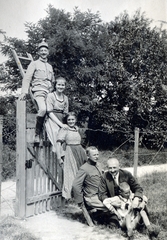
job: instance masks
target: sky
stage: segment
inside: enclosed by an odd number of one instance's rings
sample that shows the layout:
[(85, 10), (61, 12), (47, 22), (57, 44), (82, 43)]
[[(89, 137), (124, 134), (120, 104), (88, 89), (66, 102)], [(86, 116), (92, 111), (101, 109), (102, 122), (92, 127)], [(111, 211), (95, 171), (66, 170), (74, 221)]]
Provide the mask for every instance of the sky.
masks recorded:
[[(41, 18), (45, 18), (47, 14), (46, 10), (49, 4), (53, 5), (56, 9), (63, 9), (67, 12), (73, 13), (74, 8), (77, 7), (82, 11), (87, 11), (88, 9), (95, 13), (98, 11), (102, 20), (106, 22), (112, 21), (118, 15), (126, 10), (131, 16), (139, 9), (143, 12), (145, 12), (145, 16), (153, 20), (153, 25), (158, 25), (159, 27), (161, 21), (164, 21), (164, 28), (167, 28), (167, 0), (0, 0), (0, 29), (6, 32), (7, 37), (15, 37), (21, 39), (26, 39), (27, 37), (25, 31), (25, 23), (28, 22), (37, 23)], [(0, 63), (2, 63), (5, 59), (0, 53)], [(3, 36), (0, 34), (0, 41), (3, 41)]]

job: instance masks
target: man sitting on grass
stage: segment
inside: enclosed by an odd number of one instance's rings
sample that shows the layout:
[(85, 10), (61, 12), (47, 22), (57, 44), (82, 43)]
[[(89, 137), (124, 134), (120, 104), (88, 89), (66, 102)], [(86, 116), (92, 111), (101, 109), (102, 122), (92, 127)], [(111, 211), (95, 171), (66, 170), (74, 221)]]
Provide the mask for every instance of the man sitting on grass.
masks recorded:
[(119, 225), (118, 219), (116, 215), (112, 213), (112, 215), (100, 200), (99, 201), (98, 194), (98, 188), (102, 174), (102, 170), (100, 165), (99, 162), (99, 152), (97, 148), (93, 146), (91, 146), (86, 149), (86, 154), (87, 152), (88, 159), (86, 163), (82, 165), (78, 171), (73, 183), (73, 188), (72, 190), (75, 202), (77, 203), (79, 207), (84, 208), (82, 207), (86, 205), (87, 209), (91, 209), (95, 210), (96, 214), (94, 214), (94, 217), (98, 215), (98, 219), (96, 219), (98, 222), (102, 220), (102, 224), (106, 220), (111, 226), (115, 225)]
[(111, 212), (116, 214), (119, 220), (120, 226), (123, 229), (127, 229), (127, 233), (128, 237), (129, 240), (134, 239), (133, 236), (133, 232), (137, 227), (141, 220), (143, 221), (148, 231), (148, 234), (151, 240), (152, 239), (158, 236), (159, 232), (159, 227), (151, 225), (147, 214), (145, 210), (145, 209), (147, 202), (147, 197), (145, 196), (141, 199), (138, 205), (135, 209), (132, 206), (133, 199), (135, 195), (131, 192), (129, 184), (126, 182), (121, 182), (119, 186), (119, 195), (114, 197), (106, 198), (103, 202), (103, 203)]

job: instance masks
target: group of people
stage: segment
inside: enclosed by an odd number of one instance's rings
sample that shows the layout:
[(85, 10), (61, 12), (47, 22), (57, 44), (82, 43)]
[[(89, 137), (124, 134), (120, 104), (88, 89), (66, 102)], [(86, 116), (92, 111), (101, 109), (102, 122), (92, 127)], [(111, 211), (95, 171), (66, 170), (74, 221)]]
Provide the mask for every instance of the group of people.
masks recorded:
[(73, 195), (76, 203), (81, 207), (85, 205), (92, 208), (102, 212), (110, 213), (108, 217), (112, 225), (113, 223), (117, 226), (127, 230), (126, 234), (129, 240), (134, 239), (134, 231), (139, 224), (143, 223), (147, 229), (148, 234), (151, 240), (158, 236), (160, 230), (158, 226), (151, 224), (148, 217), (147, 204), (147, 197), (143, 195), (143, 190), (138, 182), (129, 171), (124, 170), (120, 168), (118, 158), (109, 158), (107, 162), (107, 170), (105, 171), (102, 170), (99, 162), (99, 152), (97, 148), (93, 146), (89, 146), (86, 151), (88, 158), (87, 162), (83, 165), (79, 169), (75, 178), (73, 182)]
[(43, 40), (38, 46), (38, 51), (39, 59), (30, 63), (28, 67), (22, 82), (22, 87), (21, 94), (18, 100), (24, 100), (26, 96), (29, 92), (31, 96), (37, 107), (37, 111), (35, 131), (34, 142), (39, 143), (42, 138), (43, 129), (44, 125), (47, 133), (48, 138), (52, 145), (52, 151), (56, 153), (58, 162), (63, 168), (64, 174), (64, 178), (62, 192), (62, 196), (66, 199), (71, 199), (71, 193), (72, 183), (80, 166), (87, 160), (85, 149), (81, 145), (81, 136), (79, 132), (79, 128), (76, 126), (77, 118), (76, 114), (73, 112), (69, 112), (69, 101), (67, 96), (63, 93), (65, 89), (66, 85), (66, 80), (64, 77), (60, 76), (55, 79), (52, 66), (47, 62), (47, 58), (49, 54), (48, 44)]
[(150, 239), (158, 236), (159, 228), (150, 224), (146, 208), (147, 199), (143, 194), (143, 190), (137, 181), (130, 172), (120, 169), (119, 162), (116, 158), (109, 158), (107, 162), (108, 171), (103, 171), (99, 162), (99, 152), (97, 148), (93, 146), (89, 147), (85, 150), (81, 144), (81, 137), (79, 129), (76, 125), (77, 119), (75, 112), (69, 112), (69, 104), (68, 97), (63, 93), (66, 86), (66, 80), (62, 76), (55, 79), (52, 66), (46, 61), (49, 54), (48, 44), (43, 40), (38, 46), (39, 59), (30, 63), (23, 79), (22, 88), (22, 92), (19, 98), (21, 100), (25, 99), (26, 94), (30, 93), (37, 106), (37, 112), (36, 121), (34, 142), (39, 142), (42, 134), (43, 125), (45, 127), (48, 138), (52, 145), (52, 151), (56, 153), (59, 164), (63, 167), (64, 175), (62, 195), (65, 199), (69, 199), (73, 197), (79, 207), (86, 206), (88, 209), (91, 208), (107, 213), (112, 223), (115, 222), (119, 227), (127, 229), (127, 235), (129, 239), (133, 239), (133, 231), (141, 221), (146, 225)]

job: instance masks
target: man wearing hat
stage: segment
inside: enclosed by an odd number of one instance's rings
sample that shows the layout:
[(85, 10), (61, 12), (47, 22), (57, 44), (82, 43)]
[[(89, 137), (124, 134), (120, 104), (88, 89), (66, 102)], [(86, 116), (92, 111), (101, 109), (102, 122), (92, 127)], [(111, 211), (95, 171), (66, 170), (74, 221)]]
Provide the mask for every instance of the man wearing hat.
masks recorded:
[(38, 51), (39, 59), (30, 63), (28, 67), (22, 83), (22, 89), (21, 94), (19, 98), (19, 100), (21, 100), (25, 99), (25, 95), (28, 94), (29, 89), (33, 98), (37, 105), (38, 110), (36, 120), (35, 137), (34, 142), (39, 142), (40, 140), (40, 135), (42, 132), (46, 111), (46, 106), (45, 99), (47, 94), (52, 91), (52, 87), (54, 80), (54, 75), (52, 66), (47, 62), (47, 58), (49, 54), (48, 45), (43, 39), (41, 43), (38, 46)]

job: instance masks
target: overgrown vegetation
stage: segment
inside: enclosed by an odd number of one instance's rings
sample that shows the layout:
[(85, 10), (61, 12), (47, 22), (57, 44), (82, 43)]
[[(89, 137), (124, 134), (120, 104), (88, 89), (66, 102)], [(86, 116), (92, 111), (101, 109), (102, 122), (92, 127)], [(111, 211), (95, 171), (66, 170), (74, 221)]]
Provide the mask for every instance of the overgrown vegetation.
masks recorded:
[[(107, 140), (104, 147), (107, 148), (112, 145), (119, 145), (133, 134), (135, 126), (140, 128), (140, 136), (144, 144), (149, 148), (159, 148), (166, 140), (167, 125), (166, 120), (167, 113), (166, 108), (166, 92), (164, 87), (167, 83), (167, 32), (164, 30), (150, 27), (151, 20), (146, 18), (143, 14), (138, 11), (131, 17), (125, 12), (108, 23), (103, 23), (98, 14), (94, 14), (89, 11), (83, 13), (76, 8), (73, 14), (67, 13), (62, 10), (56, 9), (50, 5), (47, 10), (47, 17), (36, 23), (26, 23), (25, 27), (28, 37), (27, 41), (22, 40), (5, 36), (5, 44), (1, 44), (1, 52), (10, 58), (6, 63), (5, 74), (2, 73), (1, 82), (6, 83), (6, 87), (16, 91), (21, 85), (21, 77), (9, 47), (14, 46), (18, 54), (23, 55), (27, 52), (31, 53), (36, 60), (37, 57), (36, 52), (38, 43), (45, 37), (50, 47), (50, 53), (49, 62), (53, 65), (55, 76), (62, 75), (66, 77), (68, 82), (66, 94), (70, 97), (70, 110), (76, 111), (79, 115), (80, 120), (88, 119), (88, 127), (95, 130), (100, 129), (106, 133), (100, 137)], [(97, 133), (94, 131), (91, 132), (91, 142), (96, 141)], [(101, 148), (102, 141), (97, 143)], [(111, 133), (111, 137), (106, 135)]]

